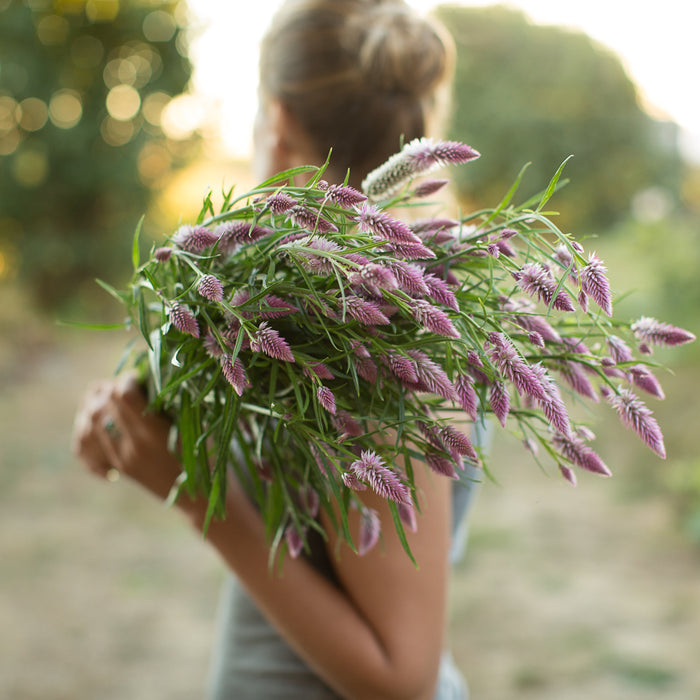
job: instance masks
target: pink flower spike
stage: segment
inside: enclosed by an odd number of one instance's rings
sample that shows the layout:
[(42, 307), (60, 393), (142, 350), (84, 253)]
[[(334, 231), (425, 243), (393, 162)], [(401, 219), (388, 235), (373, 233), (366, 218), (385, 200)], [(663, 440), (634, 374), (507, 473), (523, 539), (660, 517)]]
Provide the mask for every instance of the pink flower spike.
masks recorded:
[(429, 289), (428, 295), (433, 299), (439, 303), (450, 308), (455, 311), (459, 312), (459, 306), (455, 295), (446, 282), (432, 273), (424, 274), (424, 280)]
[(583, 441), (580, 437), (571, 434), (565, 435), (561, 433), (557, 433), (552, 439), (552, 443), (560, 452), (563, 457), (570, 462), (588, 471), (604, 476), (611, 476), (612, 474), (608, 468), (597, 454), (588, 446)]
[(651, 449), (663, 459), (666, 455), (662, 433), (652, 411), (632, 392), (623, 388), (619, 388), (618, 393), (608, 392), (607, 398), (609, 402), (616, 410), (623, 424), (634, 431)]
[(363, 299), (357, 296), (349, 294), (345, 296), (345, 310), (349, 316), (363, 325), (367, 326), (382, 325), (390, 324), (389, 318), (382, 312), (377, 304)]
[(174, 303), (169, 310), (170, 318), (173, 326), (182, 332), (191, 335), (196, 338), (200, 337), (199, 327), (196, 319), (190, 310), (178, 303)]
[(362, 508), (361, 513), (361, 518), (360, 541), (358, 548), (358, 555), (363, 556), (373, 548), (378, 541), (381, 529), (381, 525), (379, 517), (376, 511), (370, 508)]
[(213, 275), (209, 275), (202, 276), (197, 288), (199, 293), (208, 300), (217, 302), (223, 300), (223, 286), (219, 279)]
[(367, 200), (367, 196), (350, 186), (336, 185), (332, 185), (326, 190), (327, 197), (345, 209), (349, 209)]
[(537, 375), (527, 363), (519, 354), (516, 349), (503, 333), (491, 332), (488, 337), (491, 345), (487, 352), (493, 362), (503, 376), (514, 384), (520, 394), (524, 394), (539, 399), (546, 399), (546, 395)]
[(269, 319), (279, 318), (299, 311), (297, 307), (281, 298), (274, 295), (266, 295), (264, 298), (264, 303), (271, 308), (269, 309), (261, 309), (258, 315), (262, 318)]
[(695, 335), (681, 328), (675, 327), (669, 324), (661, 322), (651, 317), (642, 317), (631, 325), (631, 329), (637, 339), (648, 344), (675, 346), (694, 341), (696, 339)]
[(589, 255), (588, 263), (582, 269), (580, 275), (581, 283), (583, 291), (597, 303), (607, 316), (612, 316), (612, 300), (609, 282), (606, 275), (607, 269), (594, 252)]
[(357, 437), (363, 434), (364, 430), (358, 421), (346, 411), (340, 410), (335, 416), (332, 421), (336, 429), (341, 433), (341, 437), (339, 439), (341, 442), (349, 437)]
[(385, 465), (384, 461), (372, 450), (366, 450), (361, 452), (360, 458), (350, 465), (351, 471), (360, 479), (368, 482), (376, 493), (385, 498), (398, 502), (411, 503), (410, 491), (407, 486), (403, 483), (395, 472)]
[(216, 232), (212, 232), (207, 228), (202, 226), (182, 225), (177, 230), (173, 236), (172, 243), (184, 251), (192, 253), (198, 253), (207, 248), (212, 246), (218, 241), (219, 237)]
[(632, 361), (634, 358), (631, 350), (625, 342), (620, 338), (611, 334), (606, 340), (611, 356), (615, 363), (623, 363)]
[(233, 251), (237, 246), (252, 243), (272, 233), (274, 230), (257, 225), (252, 225), (247, 221), (230, 221), (220, 224), (215, 230), (215, 234), (219, 240), (218, 249), (222, 253), (227, 254)]
[(437, 363), (430, 359), (426, 353), (416, 350), (407, 350), (407, 354), (411, 357), (414, 362), (415, 369), (418, 380), (418, 384), (423, 386), (426, 390), (436, 394), (448, 400), (453, 401), (457, 400), (456, 390), (449, 378), (441, 366)]
[(390, 352), (388, 359), (389, 366), (392, 372), (402, 383), (410, 385), (415, 384), (419, 381), (416, 372), (414, 364), (411, 359), (395, 352)]
[(155, 249), (153, 254), (155, 259), (159, 262), (162, 263), (166, 262), (170, 260), (172, 255), (172, 247), (160, 247)]
[(289, 525), (285, 530), (285, 539), (290, 556), (295, 559), (299, 556), (304, 546), (303, 538), (301, 536), (293, 525)]
[(355, 218), (361, 231), (376, 234), (380, 239), (395, 243), (410, 243), (421, 246), (421, 239), (403, 222), (395, 218), (371, 204), (364, 202), (358, 210), (358, 214)]
[(391, 260), (386, 263), (387, 268), (392, 271), (400, 289), (411, 295), (420, 296), (428, 295), (430, 291), (424, 279), (424, 270), (416, 264), (409, 263), (401, 260)]
[(661, 400), (665, 399), (665, 395), (660, 383), (654, 374), (648, 368), (643, 365), (636, 365), (628, 369), (631, 377), (633, 384), (650, 394)]
[(284, 192), (278, 192), (267, 197), (266, 203), (270, 211), (274, 214), (278, 215), (286, 212), (293, 208), (297, 204), (297, 200), (293, 198)]
[(400, 520), (407, 529), (412, 532), (417, 532), (417, 522), (415, 510), (412, 504), (398, 503), (397, 508)]
[(413, 303), (412, 310), (413, 315), (417, 322), (426, 329), (435, 334), (458, 339), (460, 335), (450, 319), (441, 309), (430, 304), (426, 301), (422, 299), (415, 299)]
[(476, 421), (477, 417), (478, 397), (473, 387), (474, 380), (469, 375), (461, 374), (455, 382), (455, 388), (460, 406), (469, 415), (472, 420)]
[(359, 376), (369, 382), (376, 383), (378, 376), (378, 369), (376, 363), (371, 358), (365, 357), (360, 357), (354, 360), (354, 365)]
[(449, 183), (449, 180), (445, 179), (430, 179), (419, 184), (414, 191), (414, 196), (418, 198), (427, 197), (439, 191)]
[(474, 462), (478, 462), (479, 458), (469, 438), (463, 433), (450, 424), (442, 428), (439, 433), (440, 438), (445, 446), (458, 464), (463, 469), (464, 467), (461, 458), (463, 456), (467, 457)]
[(367, 489), (367, 486), (359, 480), (355, 474), (351, 472), (344, 472), (341, 477), (346, 487), (352, 490), (357, 491), (363, 491)]
[(572, 485), (577, 487), (577, 481), (576, 476), (574, 472), (570, 467), (560, 464), (558, 465), (561, 475)]
[(532, 296), (536, 296), (547, 305), (551, 304), (555, 308), (563, 311), (574, 312), (574, 307), (571, 298), (566, 291), (561, 287), (557, 293), (558, 283), (547, 269), (538, 263), (526, 263), (514, 276), (518, 284), (524, 291)]
[(228, 354), (223, 354), (220, 359), (220, 364), (223, 375), (239, 396), (242, 396), (245, 390), (251, 387), (251, 385), (247, 378), (243, 365), (238, 357), (232, 361), (232, 356)]
[(295, 205), (290, 211), (290, 216), (294, 225), (315, 233), (322, 233), (337, 232), (337, 227), (331, 222), (321, 217), (319, 211), (316, 211), (303, 205)]
[(335, 397), (330, 389), (324, 386), (320, 386), (317, 390), (316, 395), (318, 401), (321, 406), (330, 413), (335, 415), (336, 409)]
[(505, 426), (508, 414), (510, 410), (510, 399), (504, 383), (500, 381), (494, 381), (491, 387), (489, 399), (490, 406), (494, 414), (504, 428)]
[(262, 322), (259, 326), (251, 342), (251, 349), (255, 352), (261, 352), (266, 355), (276, 359), (293, 363), (295, 359), (290, 347), (284, 338), (282, 338), (278, 332), (270, 327), (267, 322)]
[(457, 479), (458, 475), (455, 469), (455, 464), (453, 460), (439, 454), (432, 452), (427, 452), (425, 456), (427, 465), (435, 472), (450, 478)]

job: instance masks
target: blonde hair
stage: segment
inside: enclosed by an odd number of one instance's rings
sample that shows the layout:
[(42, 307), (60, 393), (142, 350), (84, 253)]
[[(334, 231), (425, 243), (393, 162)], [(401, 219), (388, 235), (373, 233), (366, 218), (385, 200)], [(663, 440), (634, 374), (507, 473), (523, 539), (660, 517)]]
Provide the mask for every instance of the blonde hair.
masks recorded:
[(263, 95), (279, 99), (309, 136), (322, 158), (333, 148), (331, 168), (342, 175), (350, 167), (356, 181), (400, 149), (401, 142), (427, 135), (435, 135), (446, 112), (454, 63), (454, 47), (450, 36), (438, 23), (419, 15), (400, 0), (287, 0), (275, 16), (261, 46), (260, 83)]

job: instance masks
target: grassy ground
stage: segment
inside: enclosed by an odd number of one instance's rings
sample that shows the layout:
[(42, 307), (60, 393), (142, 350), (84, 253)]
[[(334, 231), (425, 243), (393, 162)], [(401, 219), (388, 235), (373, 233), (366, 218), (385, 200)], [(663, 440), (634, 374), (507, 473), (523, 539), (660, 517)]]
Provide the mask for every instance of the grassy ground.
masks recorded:
[[(216, 558), (181, 521), (127, 483), (106, 484), (84, 474), (69, 455), (69, 431), (79, 394), (90, 379), (105, 374), (115, 365), (120, 341), (111, 336), (51, 329), (21, 320), (6, 322), (0, 343), (0, 698), (21, 700), (182, 700), (202, 697), (222, 570)], [(576, 490), (557, 477), (545, 475), (510, 444), (496, 445), (493, 468), (500, 484), (484, 484), (473, 516), (467, 557), (454, 573), (451, 636), (456, 658), (469, 677), (474, 700), (642, 700), (646, 699), (691, 700), (700, 696), (700, 554), (677, 533), (671, 501), (638, 484), (635, 470), (644, 450), (631, 440), (608, 441), (606, 460), (617, 473), (612, 481), (582, 475)], [(673, 436), (694, 418), (681, 411), (671, 430)], [(682, 381), (668, 388), (670, 403), (684, 395)], [(653, 468), (672, 470), (673, 444), (669, 441), (670, 462)]]

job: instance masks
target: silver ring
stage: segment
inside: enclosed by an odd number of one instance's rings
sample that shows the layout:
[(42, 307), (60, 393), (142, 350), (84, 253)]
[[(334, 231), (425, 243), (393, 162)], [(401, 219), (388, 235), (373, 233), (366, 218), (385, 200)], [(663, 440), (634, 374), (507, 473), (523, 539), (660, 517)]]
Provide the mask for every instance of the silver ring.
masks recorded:
[(108, 416), (103, 422), (103, 426), (105, 431), (110, 438), (116, 440), (120, 438), (121, 434), (114, 421), (112, 417)]

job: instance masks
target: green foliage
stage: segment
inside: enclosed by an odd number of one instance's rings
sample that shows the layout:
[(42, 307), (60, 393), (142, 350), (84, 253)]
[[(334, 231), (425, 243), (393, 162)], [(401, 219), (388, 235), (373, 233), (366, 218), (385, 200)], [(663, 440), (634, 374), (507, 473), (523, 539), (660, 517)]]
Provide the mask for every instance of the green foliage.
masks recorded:
[(20, 277), (42, 305), (54, 307), (77, 293), (83, 280), (125, 272), (123, 250), (130, 232), (148, 204), (151, 189), (167, 171), (189, 159), (194, 141), (174, 142), (166, 138), (158, 117), (165, 103), (185, 90), (191, 71), (181, 26), (184, 5), (173, 2), (94, 0), (33, 1), (7, 0), (0, 4), (0, 201), (0, 252), (6, 271)]
[(557, 197), (557, 209), (561, 212), (562, 228), (583, 232), (604, 229), (627, 215), (630, 202), (635, 193), (652, 185), (668, 188), (676, 196), (680, 177), (675, 125), (656, 121), (641, 109), (636, 90), (617, 56), (583, 34), (552, 26), (533, 26), (521, 12), (503, 7), (473, 8), (453, 5), (438, 8), (436, 14), (452, 33), (457, 45), (455, 111), (450, 137), (467, 142), (485, 155), (472, 168), (458, 171), (455, 179), (462, 199), (482, 205), (496, 200), (523, 164), (531, 162), (527, 182), (542, 183), (566, 156), (575, 155), (567, 167), (567, 176), (577, 184)]

